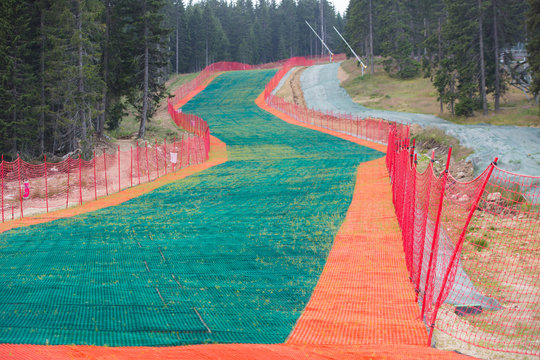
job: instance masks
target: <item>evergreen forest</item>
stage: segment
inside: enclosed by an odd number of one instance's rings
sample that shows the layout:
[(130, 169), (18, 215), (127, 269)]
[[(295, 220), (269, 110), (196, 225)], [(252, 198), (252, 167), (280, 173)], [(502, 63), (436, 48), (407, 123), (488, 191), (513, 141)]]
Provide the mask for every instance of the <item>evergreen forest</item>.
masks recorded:
[[(37, 159), (46, 154), (61, 156), (77, 150), (88, 157), (96, 140), (105, 135), (105, 129), (117, 129), (129, 108), (140, 121), (138, 137), (142, 139), (160, 101), (167, 96), (164, 84), (174, 73), (196, 72), (216, 61), (236, 61), (253, 64), (270, 62), (294, 56), (317, 55), (325, 53), (321, 43), (305, 24), (306, 20), (317, 30), (335, 53), (349, 51), (332, 27), (343, 33), (359, 55), (363, 56), (373, 72), (374, 57), (380, 57), (386, 71), (400, 79), (424, 75), (430, 77), (439, 94), (441, 107), (445, 105), (455, 114), (466, 115), (477, 109), (487, 110), (487, 96), (492, 95), (497, 109), (498, 100), (510, 85), (524, 86), (524, 91), (537, 95), (540, 88), (540, 14), (540, 0), (351, 0), (345, 15), (339, 14), (328, 0), (256, 0), (207, 0), (196, 3), (184, 3), (180, 0), (1, 0), (0, 5), (0, 151), (8, 161), (19, 155), (24, 159)], [(504, 50), (519, 42), (528, 44), (528, 62), (516, 62)]]
[(195, 72), (216, 61), (237, 61), (252, 64), (265, 63), (295, 56), (322, 54), (322, 45), (305, 24), (306, 19), (316, 29), (321, 30), (321, 10), (323, 14), (325, 39), (331, 47), (341, 51), (333, 26), (343, 30), (344, 20), (328, 2), (312, 0), (283, 0), (279, 3), (260, 0), (255, 4), (250, 0), (231, 2), (213, 0), (185, 4), (180, 0), (1, 0), (0, 5), (0, 151), (6, 160), (16, 159), (18, 153), (25, 160), (37, 159), (44, 154), (59, 156), (78, 150), (88, 157), (95, 141), (104, 135), (104, 130), (118, 127), (128, 108), (140, 119), (139, 138), (144, 138), (146, 125), (156, 110), (158, 104), (167, 94), (164, 85), (172, 73)]
[[(405, 79), (423, 75), (430, 78), (438, 93), (441, 112), (446, 105), (451, 113), (458, 116), (471, 116), (475, 110), (481, 110), (485, 116), (488, 112), (488, 98), (493, 100), (492, 109), (497, 112), (500, 107), (500, 100), (509, 86), (515, 86), (538, 100), (540, 85), (540, 0), (351, 0), (347, 10), (345, 32), (355, 48), (366, 57), (372, 74), (374, 70), (374, 57), (380, 56), (385, 71), (397, 78)], [(510, 49), (518, 43), (527, 44), (527, 60), (516, 58)]]

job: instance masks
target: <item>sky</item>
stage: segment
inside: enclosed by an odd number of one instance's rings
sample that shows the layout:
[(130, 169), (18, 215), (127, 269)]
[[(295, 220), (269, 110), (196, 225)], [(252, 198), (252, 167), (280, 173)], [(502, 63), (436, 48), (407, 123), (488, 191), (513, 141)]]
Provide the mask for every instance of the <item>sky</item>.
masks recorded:
[(333, 2), (335, 9), (342, 15), (344, 14), (346, 10), (349, 3), (349, 0), (330, 0), (330, 2)]

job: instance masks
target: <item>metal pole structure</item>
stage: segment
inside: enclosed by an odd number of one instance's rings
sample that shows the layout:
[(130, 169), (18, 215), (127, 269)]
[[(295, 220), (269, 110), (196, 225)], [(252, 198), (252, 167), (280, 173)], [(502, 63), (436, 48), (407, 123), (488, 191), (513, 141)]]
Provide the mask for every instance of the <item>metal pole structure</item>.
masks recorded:
[(306, 19), (305, 21), (306, 23), (309, 27), (314, 33), (324, 46), (332, 56), (334, 55), (333, 53), (326, 44), (323, 40), (318, 34), (307, 21)]
[(362, 66), (362, 77), (364, 74), (364, 69), (367, 68), (367, 67), (356, 53), (349, 44), (338, 30), (337, 30), (334, 25), (334, 29), (349, 48), (353, 54)]

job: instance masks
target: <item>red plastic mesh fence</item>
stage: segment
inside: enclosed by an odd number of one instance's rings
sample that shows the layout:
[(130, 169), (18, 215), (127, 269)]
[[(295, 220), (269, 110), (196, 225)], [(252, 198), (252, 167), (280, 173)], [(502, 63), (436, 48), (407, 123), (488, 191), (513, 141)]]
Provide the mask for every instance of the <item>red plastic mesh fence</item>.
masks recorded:
[[(225, 71), (265, 69), (278, 67), (288, 64), (313, 64), (330, 60), (326, 55), (307, 58), (301, 57), (259, 65), (251, 65), (234, 62), (219, 62), (206, 67), (196, 78), (177, 89), (173, 98), (168, 99), (168, 111), (176, 125), (195, 135), (187, 135), (179, 141), (174, 140), (172, 144), (166, 144), (140, 147), (113, 154), (104, 154), (89, 160), (69, 157), (62, 162), (33, 165), (19, 158), (13, 162), (1, 161), (0, 166), (1, 192), (1, 210), (2, 222), (26, 216), (80, 204), (121, 190), (142, 183), (151, 181), (168, 172), (177, 170), (186, 166), (200, 163), (207, 159), (210, 151), (210, 132), (207, 124), (201, 117), (183, 113), (173, 106), (200, 86), (216, 73)], [(343, 60), (345, 55), (335, 55), (334, 60)]]
[[(189, 93), (208, 80), (212, 76), (217, 73), (225, 71), (254, 70), (262, 69), (281, 68), (291, 63), (298, 63), (292, 66), (303, 66), (307, 62), (311, 65), (321, 62), (326, 62), (330, 60), (328, 56), (313, 56), (309, 57), (296, 57), (289, 59), (285, 59), (275, 62), (257, 65), (252, 65), (236, 62), (228, 62), (224, 61), (211, 64), (202, 70), (196, 78), (191, 81), (184, 84), (175, 91), (173, 97), (169, 99), (169, 103), (176, 104), (182, 99), (186, 97)], [(346, 60), (345, 54), (338, 54), (333, 57), (334, 61)]]
[[(388, 133), (390, 122), (382, 119), (368, 118), (362, 118), (356, 115), (317, 111), (286, 101), (278, 96), (271, 94), (282, 79), (293, 67), (300, 66), (312, 66), (317, 60), (299, 57), (290, 59), (286, 62), (266, 86), (264, 93), (265, 100), (268, 105), (288, 115), (301, 122), (322, 128), (332, 130), (364, 139), (380, 143), (385, 144), (388, 138)], [(337, 55), (334, 59), (342, 61), (343, 55)]]
[(424, 320), (430, 330), (430, 340), (434, 335), (436, 341), (444, 342), (449, 336), (477, 346), (498, 351), (540, 356), (540, 239), (539, 224), (540, 192), (539, 185), (540, 178), (510, 173), (499, 168), (493, 163), (475, 179), (466, 183), (459, 182), (446, 171), (436, 175), (431, 163), (423, 173), (418, 173), (414, 159), (414, 146), (409, 145), (408, 134), (392, 126), (389, 133), (387, 163), (392, 180), (395, 209), (401, 227), (407, 266), (416, 291)]
[(136, 185), (154, 180), (161, 176), (188, 166), (201, 163), (207, 159), (208, 136), (195, 136), (186, 134), (182, 139), (176, 140), (169, 144), (166, 143), (140, 146), (110, 154), (106, 152), (89, 160), (69, 157), (63, 161), (54, 163), (46, 162), (36, 165), (28, 163), (19, 158), (12, 162), (4, 161), (0, 163), (1, 212), (2, 222), (22, 217), (77, 205), (111, 194)]

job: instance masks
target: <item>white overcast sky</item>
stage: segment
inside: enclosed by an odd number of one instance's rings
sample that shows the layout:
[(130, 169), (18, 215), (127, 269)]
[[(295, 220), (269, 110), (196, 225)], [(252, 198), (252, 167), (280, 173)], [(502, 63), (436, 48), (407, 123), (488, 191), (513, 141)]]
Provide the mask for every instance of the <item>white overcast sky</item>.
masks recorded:
[[(344, 14), (346, 10), (349, 3), (349, 0), (327, 0), (328, 2), (333, 3), (334, 6), (337, 11), (342, 15)], [(194, 4), (195, 3), (199, 3), (203, 0), (192, 0)], [(184, 6), (186, 6), (189, 2), (189, 0), (185, 0), (184, 2)], [(256, 0), (253, 0), (254, 5), (256, 2)], [(229, 3), (232, 0), (228, 0)], [(279, 3), (280, 1), (281, 0), (276, 1)]]
[(349, 3), (349, 0), (330, 0), (330, 2), (333, 2), (335, 9), (342, 15), (344, 14), (346, 10)]

